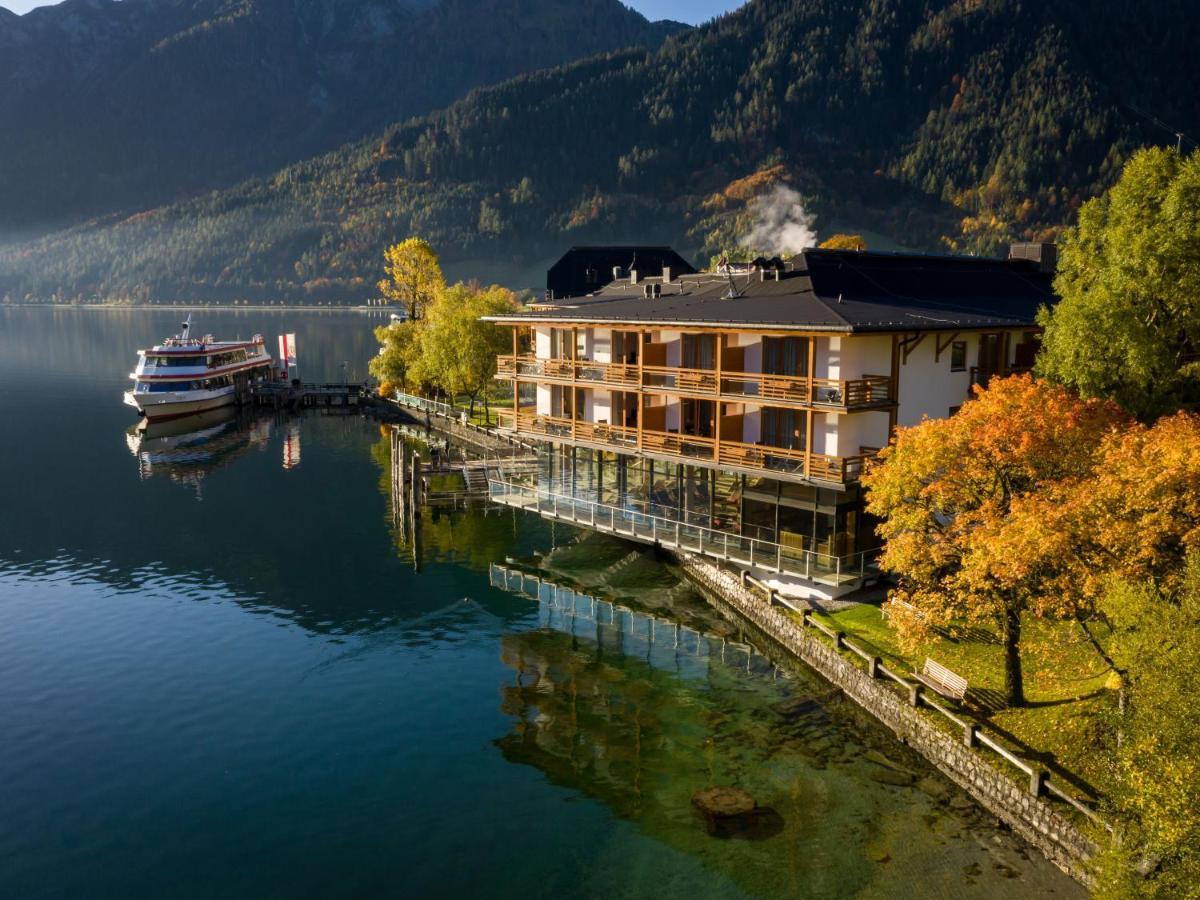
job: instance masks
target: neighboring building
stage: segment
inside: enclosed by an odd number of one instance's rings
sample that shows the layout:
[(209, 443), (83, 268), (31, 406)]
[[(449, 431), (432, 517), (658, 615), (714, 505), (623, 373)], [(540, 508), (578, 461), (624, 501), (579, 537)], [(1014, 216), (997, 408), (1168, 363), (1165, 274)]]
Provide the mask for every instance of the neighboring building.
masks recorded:
[(893, 427), (950, 415), (969, 398), (971, 386), (1031, 365), (1037, 344), (1036, 311), (1054, 300), (1047, 256), (1024, 249), (1024, 258), (998, 259), (828, 250), (807, 250), (781, 268), (763, 267), (740, 273), (618, 279), (591, 297), (536, 305), (525, 312), (492, 319), (513, 328), (512, 354), (500, 357), (497, 378), (511, 382), (516, 403), (510, 425), (520, 436), (548, 443), (536, 489), (504, 481), (493, 483), (494, 499), (673, 547), (682, 547), (794, 577), (814, 595), (835, 596), (878, 576), (872, 564), (879, 544), (857, 483), (865, 461), (888, 443)]
[(618, 277), (629, 277), (630, 272), (636, 272), (639, 278), (662, 277), (665, 270), (671, 279), (696, 273), (694, 267), (669, 246), (577, 246), (570, 249), (547, 271), (546, 299), (562, 299), (585, 296), (602, 289)]

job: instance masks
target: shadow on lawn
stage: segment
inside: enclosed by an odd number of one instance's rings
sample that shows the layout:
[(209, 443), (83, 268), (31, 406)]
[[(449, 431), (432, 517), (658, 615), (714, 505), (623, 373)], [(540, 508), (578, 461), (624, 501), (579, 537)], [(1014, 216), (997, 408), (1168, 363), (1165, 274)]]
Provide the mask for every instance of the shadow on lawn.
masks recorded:
[[(1071, 785), (1094, 801), (1100, 798), (1099, 792), (1088, 782), (1059, 763), (1057, 754), (1032, 747), (1005, 728), (997, 724), (993, 719), (994, 714), (1008, 708), (1000, 691), (972, 688), (968, 693), (968, 702), (976, 708), (980, 718), (987, 722), (989, 729), (1001, 738), (1024, 759), (1040, 763), (1058, 779)], [(1104, 690), (1099, 690), (1074, 698), (1026, 703), (1026, 708), (1051, 707), (1094, 698), (1102, 694)]]

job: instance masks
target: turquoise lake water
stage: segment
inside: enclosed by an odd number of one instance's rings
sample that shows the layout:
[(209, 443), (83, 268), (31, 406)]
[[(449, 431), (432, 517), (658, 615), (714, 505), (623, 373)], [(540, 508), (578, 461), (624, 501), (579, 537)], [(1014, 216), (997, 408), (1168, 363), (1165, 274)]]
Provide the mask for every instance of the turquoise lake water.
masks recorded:
[[(426, 515), (419, 561), (397, 539), (388, 508), (385, 437), (370, 419), (313, 415), (213, 423), (201, 439), (144, 440), (129, 432), (137, 417), (121, 400), (137, 351), (176, 330), (178, 312), (0, 309), (0, 771), (0, 896), (797, 897), (1080, 897), (1081, 890), (845, 706), (815, 676), (784, 677), (767, 658), (741, 650), (735, 636), (662, 563), (637, 548), (579, 534), (509, 510)], [(294, 330), (305, 379), (361, 378), (375, 345), (364, 314), (197, 313), (195, 330), (224, 337)], [(748, 789), (769, 812), (744, 834), (712, 835), (691, 808), (692, 793), (715, 783)], [(920, 777), (914, 786), (891, 785), (862, 753), (879, 748)], [(571, 587), (528, 593), (506, 589), (495, 563)], [(594, 614), (608, 598), (653, 613), (655, 624)]]

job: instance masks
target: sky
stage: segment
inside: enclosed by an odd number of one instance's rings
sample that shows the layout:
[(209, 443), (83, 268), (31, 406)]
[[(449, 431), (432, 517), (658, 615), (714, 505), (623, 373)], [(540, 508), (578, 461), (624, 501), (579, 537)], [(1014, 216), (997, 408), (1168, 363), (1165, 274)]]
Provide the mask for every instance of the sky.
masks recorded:
[[(651, 20), (670, 19), (694, 24), (698, 24), (741, 5), (745, 0), (623, 0), (627, 5), (636, 9)], [(47, 4), (41, 0), (0, 0), (0, 6), (22, 14), (35, 7)]]

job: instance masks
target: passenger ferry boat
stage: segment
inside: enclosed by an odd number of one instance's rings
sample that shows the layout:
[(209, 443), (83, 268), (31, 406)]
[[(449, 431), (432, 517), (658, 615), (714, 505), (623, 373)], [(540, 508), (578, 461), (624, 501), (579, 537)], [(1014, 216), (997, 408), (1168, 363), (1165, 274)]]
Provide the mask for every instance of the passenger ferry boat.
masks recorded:
[(140, 350), (136, 369), (130, 376), (136, 386), (124, 395), (125, 403), (134, 407), (152, 423), (194, 414), (234, 404), (248, 382), (272, 376), (272, 358), (266, 353), (264, 338), (257, 334), (248, 341), (215, 341), (210, 334), (197, 339), (190, 335), (191, 319), (189, 314), (179, 334), (148, 350)]

